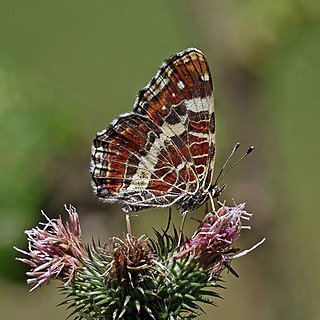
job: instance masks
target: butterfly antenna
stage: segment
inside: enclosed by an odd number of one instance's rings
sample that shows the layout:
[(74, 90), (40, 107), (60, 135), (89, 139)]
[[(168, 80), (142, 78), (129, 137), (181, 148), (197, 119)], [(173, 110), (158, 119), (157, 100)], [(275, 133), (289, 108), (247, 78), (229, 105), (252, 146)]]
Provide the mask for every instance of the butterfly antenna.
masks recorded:
[[(254, 150), (254, 146), (251, 146), (243, 156), (242, 156), (232, 165), (224, 172), (225, 167), (231, 157), (238, 148), (239, 147), (239, 143), (237, 143), (234, 148), (221, 170), (216, 180), (216, 186), (222, 178), (236, 166), (246, 157)], [(223, 171), (223, 175), (222, 173)]]
[(225, 162), (217, 177), (214, 185), (218, 185), (216, 184), (221, 180), (222, 176), (223, 173), (229, 161), (235, 152), (236, 152), (240, 145), (240, 143), (239, 142), (235, 144), (231, 152)]

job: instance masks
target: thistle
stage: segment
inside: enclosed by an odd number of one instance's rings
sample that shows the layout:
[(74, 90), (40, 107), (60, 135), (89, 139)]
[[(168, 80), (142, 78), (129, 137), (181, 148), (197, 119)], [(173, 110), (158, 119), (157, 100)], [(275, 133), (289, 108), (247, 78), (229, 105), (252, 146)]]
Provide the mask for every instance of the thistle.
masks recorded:
[(78, 268), (83, 264), (80, 262), (86, 259), (86, 252), (81, 241), (81, 233), (78, 215), (75, 208), (71, 206), (64, 206), (69, 215), (70, 223), (63, 224), (61, 216), (57, 219), (49, 219), (42, 210), (42, 213), (48, 223), (40, 223), (44, 228), (37, 227), (26, 231), (28, 241), (28, 252), (15, 247), (15, 249), (30, 258), (18, 258), (16, 259), (31, 266), (31, 271), (27, 272), (27, 276), (29, 276), (28, 283), (34, 285), (30, 291), (32, 291), (43, 283), (48, 283), (51, 279), (56, 278), (62, 280), (66, 286), (71, 282)]
[(47, 222), (43, 224), (43, 228), (37, 227), (26, 232), (29, 244), (29, 252), (15, 248), (29, 258), (17, 258), (32, 267), (27, 274), (29, 278), (28, 283), (33, 285), (32, 290), (44, 283), (48, 283), (52, 279), (59, 279), (62, 283), (61, 289), (65, 296), (63, 303), (73, 310), (71, 315), (78, 319), (179, 319), (194, 319), (202, 312), (201, 303), (215, 304), (214, 300), (220, 297), (217, 291), (221, 286), (221, 272), (225, 269), (233, 271), (230, 265), (232, 259), (245, 254), (256, 247), (239, 253), (239, 249), (234, 246), (234, 242), (238, 239), (243, 228), (241, 221), (244, 219), (249, 220), (251, 215), (244, 211), (244, 204), (232, 207), (222, 206), (215, 212), (208, 213), (192, 237), (178, 247), (179, 235), (174, 227), (172, 236), (166, 231), (155, 231), (156, 239), (152, 240), (146, 236), (137, 237), (128, 232), (121, 237), (113, 237), (103, 245), (94, 243), (85, 247), (82, 243), (78, 214), (72, 206), (66, 208), (71, 222), (63, 224), (61, 217), (51, 220), (45, 215)]

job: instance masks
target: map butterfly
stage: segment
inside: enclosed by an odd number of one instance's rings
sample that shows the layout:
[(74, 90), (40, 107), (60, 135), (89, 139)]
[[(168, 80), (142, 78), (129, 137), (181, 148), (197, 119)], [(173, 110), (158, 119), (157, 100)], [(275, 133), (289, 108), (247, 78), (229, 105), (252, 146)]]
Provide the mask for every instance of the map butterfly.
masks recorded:
[(137, 211), (152, 207), (167, 207), (174, 204), (183, 215), (198, 208), (210, 198), (218, 196), (222, 192), (220, 188), (212, 184), (215, 155), (215, 121), (213, 87), (212, 80), (207, 60), (200, 50), (193, 48), (189, 48), (164, 61), (161, 67), (146, 87), (139, 92), (135, 102), (133, 112), (122, 114), (110, 124), (108, 128), (98, 133), (93, 141), (91, 162), (92, 184), (94, 191), (101, 200), (108, 202), (122, 201), (124, 212)]

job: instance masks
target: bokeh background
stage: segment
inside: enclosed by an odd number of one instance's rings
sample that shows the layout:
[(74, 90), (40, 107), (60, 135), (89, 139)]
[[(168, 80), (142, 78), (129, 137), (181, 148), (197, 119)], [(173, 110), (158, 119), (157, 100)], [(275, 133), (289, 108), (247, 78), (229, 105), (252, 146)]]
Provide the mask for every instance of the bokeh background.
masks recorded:
[[(227, 289), (220, 292), (225, 300), (217, 301), (218, 308), (205, 308), (207, 314), (200, 319), (320, 319), (319, 235), (320, 215), (318, 206), (320, 178), (319, 170), (320, 150), (320, 5), (318, 1), (289, 0), (249, 1), (226, 0), (170, 1), (106, 1), (60, 0), (52, 1), (36, 0), (20, 1), (2, 0), (0, 6), (0, 319), (63, 319), (70, 313), (57, 305), (62, 301), (54, 281), (29, 294), (25, 275), (26, 267), (13, 259), (19, 254), (12, 249), (13, 245), (26, 249), (26, 238), (22, 231), (33, 227), (43, 218), (39, 212), (42, 208), (51, 218), (61, 214), (65, 217), (63, 205), (68, 202), (77, 207), (80, 216), (84, 240), (89, 242), (92, 236), (103, 241), (125, 230), (124, 216), (119, 205), (104, 205), (91, 194), (89, 168), (91, 138), (119, 114), (131, 110), (138, 90), (145, 86), (165, 58), (190, 46), (198, 47), (205, 52), (213, 72), (215, 84), (217, 124), (217, 169), (221, 168), (233, 145), (240, 141), (243, 153), (253, 143), (256, 151), (224, 178), (228, 187), (223, 197), (229, 202), (246, 202), (248, 211), (254, 214), (251, 231), (244, 232), (239, 245), (245, 249), (267, 236), (265, 244), (249, 255), (234, 262), (233, 267), (240, 275), (239, 280), (230, 274), (224, 274)], [(166, 224), (167, 210), (145, 210), (132, 220), (134, 233), (152, 235), (152, 227), (161, 228)], [(187, 233), (195, 229), (196, 223), (188, 219)], [(203, 209), (189, 216), (202, 217)], [(178, 221), (179, 215), (174, 210), (174, 218)]]

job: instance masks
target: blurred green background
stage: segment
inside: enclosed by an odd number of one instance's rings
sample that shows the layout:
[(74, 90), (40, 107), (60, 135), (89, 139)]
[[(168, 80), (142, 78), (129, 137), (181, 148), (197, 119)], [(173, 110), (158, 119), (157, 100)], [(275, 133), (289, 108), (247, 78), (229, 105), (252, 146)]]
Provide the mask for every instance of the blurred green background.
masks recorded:
[[(37, 0), (19, 1), (1, 0), (0, 5), (0, 306), (0, 319), (64, 319), (69, 313), (56, 305), (62, 301), (54, 281), (29, 294), (25, 279), (26, 266), (13, 260), (18, 254), (12, 249), (13, 245), (26, 248), (26, 238), (22, 231), (34, 227), (42, 218), (39, 211), (43, 209), (51, 218), (64, 213), (63, 205), (70, 202), (79, 210), (84, 240), (90, 241), (91, 236), (103, 240), (123, 232), (125, 225), (120, 205), (102, 205), (91, 192), (89, 171), (90, 146), (93, 136), (119, 114), (131, 110), (138, 90), (145, 86), (165, 58), (190, 46), (198, 47), (205, 52), (214, 75), (216, 100), (217, 136), (217, 169), (221, 167), (235, 142), (241, 142), (243, 152), (253, 143), (256, 151), (223, 180), (228, 186), (224, 196), (227, 201), (246, 202), (248, 211), (254, 214), (251, 224), (254, 230), (243, 233), (239, 246), (245, 249), (267, 236), (265, 244), (245, 258), (234, 261), (233, 267), (240, 275), (240, 280), (229, 274), (224, 275), (227, 289), (220, 292), (225, 299), (217, 302), (218, 308), (205, 308), (207, 314), (200, 319), (320, 319), (319, 240), (320, 215), (317, 203), (312, 203), (319, 198), (320, 120), (320, 4), (316, 1), (291, 0), (251, 1), (134, 1), (119, 2), (113, 1)], [(133, 230), (137, 235), (144, 233), (152, 234), (152, 226), (159, 229), (166, 224), (167, 210), (145, 210), (133, 219)], [(196, 223), (189, 219), (186, 232), (194, 230)], [(204, 210), (199, 210), (194, 216), (200, 218)], [(180, 219), (174, 211), (175, 221)]]

